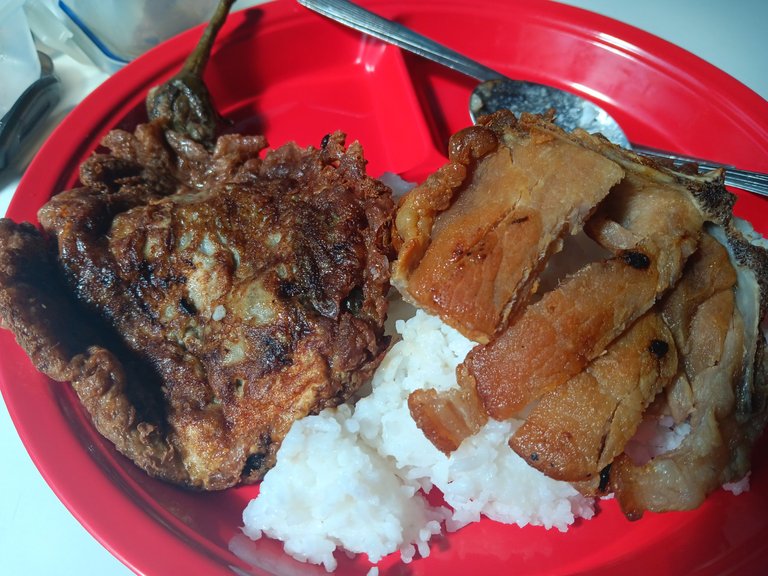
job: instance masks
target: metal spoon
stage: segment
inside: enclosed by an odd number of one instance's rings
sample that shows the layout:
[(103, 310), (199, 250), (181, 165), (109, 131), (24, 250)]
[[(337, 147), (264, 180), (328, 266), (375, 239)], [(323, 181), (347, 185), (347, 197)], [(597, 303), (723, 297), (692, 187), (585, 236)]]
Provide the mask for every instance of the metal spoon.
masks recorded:
[(704, 171), (726, 167), (725, 184), (747, 191), (768, 196), (768, 174), (747, 171), (716, 162), (675, 154), (641, 146), (630, 142), (618, 123), (604, 110), (595, 104), (577, 95), (546, 85), (511, 79), (498, 72), (413, 31), (400, 24), (377, 15), (346, 0), (297, 0), (300, 4), (347, 26), (402, 48), (481, 81), (470, 97), (470, 114), (473, 121), (479, 116), (504, 108), (510, 109), (517, 114), (521, 112), (544, 113), (553, 108), (557, 111), (555, 122), (567, 131), (579, 128), (592, 132), (600, 132), (615, 144), (648, 156), (665, 158), (680, 163), (695, 162)]

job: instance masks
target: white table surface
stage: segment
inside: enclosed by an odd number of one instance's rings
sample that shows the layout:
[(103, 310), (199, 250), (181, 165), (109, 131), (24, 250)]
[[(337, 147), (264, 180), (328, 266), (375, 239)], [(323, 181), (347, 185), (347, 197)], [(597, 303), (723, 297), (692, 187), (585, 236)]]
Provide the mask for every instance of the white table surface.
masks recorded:
[[(0, 530), (0, 573), (8, 575), (73, 575), (126, 576), (133, 573), (100, 545), (70, 514), (42, 479), (26, 452), (9, 417), (4, 401), (0, 400)], [(620, 0), (567, 0), (565, 3), (591, 10), (631, 24), (679, 45), (719, 67), (768, 99), (768, 2), (760, 0), (646, 0), (631, 2)], [(64, 57), (57, 60), (57, 71), (62, 78), (64, 90), (63, 101), (38, 140), (63, 117), (69, 109), (106, 78), (106, 74), (84, 67)], [(30, 151), (0, 178), (0, 214), (4, 214), (19, 178), (34, 150)]]

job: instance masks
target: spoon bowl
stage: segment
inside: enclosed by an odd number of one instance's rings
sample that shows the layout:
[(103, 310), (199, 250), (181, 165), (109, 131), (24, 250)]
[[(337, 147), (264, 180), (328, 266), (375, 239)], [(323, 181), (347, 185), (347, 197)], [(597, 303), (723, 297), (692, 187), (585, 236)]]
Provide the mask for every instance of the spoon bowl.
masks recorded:
[(574, 94), (546, 85), (500, 77), (481, 82), (472, 92), (469, 103), (470, 115), (474, 123), (481, 116), (503, 109), (509, 109), (518, 116), (523, 112), (545, 114), (551, 110), (556, 110), (555, 123), (568, 132), (578, 128), (585, 130), (591, 133), (600, 132), (613, 143), (624, 148), (630, 148), (630, 142), (618, 123), (603, 109), (592, 102)]
[(470, 115), (474, 123), (479, 116), (504, 108), (509, 109), (518, 116), (524, 112), (544, 114), (551, 109), (556, 109), (555, 123), (567, 131), (579, 128), (593, 132), (601, 132), (612, 142), (623, 147), (630, 147), (629, 141), (620, 126), (610, 114), (594, 103), (578, 95), (550, 86), (510, 78), (453, 50), (415, 32), (400, 24), (382, 17), (346, 0), (297, 0), (300, 4), (338, 22), (448, 67), (480, 81), (470, 99)]

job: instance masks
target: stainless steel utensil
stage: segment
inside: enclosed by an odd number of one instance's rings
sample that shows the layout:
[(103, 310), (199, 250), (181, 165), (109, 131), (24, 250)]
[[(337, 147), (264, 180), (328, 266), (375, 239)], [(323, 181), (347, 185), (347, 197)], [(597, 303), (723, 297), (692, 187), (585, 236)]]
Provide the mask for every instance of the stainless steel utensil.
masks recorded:
[(41, 52), (37, 52), (41, 65), (40, 77), (25, 90), (7, 113), (0, 118), (0, 172), (10, 165), (16, 156), (23, 150), (23, 146), (30, 135), (43, 119), (47, 116), (60, 100), (61, 90), (61, 82), (54, 72), (51, 58)]
[(644, 155), (669, 159), (677, 163), (696, 162), (703, 171), (725, 168), (725, 184), (768, 197), (768, 174), (743, 170), (713, 161), (675, 154), (631, 143), (615, 119), (599, 106), (577, 95), (550, 86), (509, 78), (490, 68), (413, 31), (405, 26), (377, 15), (346, 0), (297, 0), (300, 4), (340, 23), (414, 53), (481, 81), (472, 93), (469, 106), (473, 122), (480, 115), (506, 108), (518, 114), (522, 112), (543, 113), (553, 108), (557, 111), (556, 123), (567, 131), (579, 128), (592, 132), (599, 132), (616, 144)]

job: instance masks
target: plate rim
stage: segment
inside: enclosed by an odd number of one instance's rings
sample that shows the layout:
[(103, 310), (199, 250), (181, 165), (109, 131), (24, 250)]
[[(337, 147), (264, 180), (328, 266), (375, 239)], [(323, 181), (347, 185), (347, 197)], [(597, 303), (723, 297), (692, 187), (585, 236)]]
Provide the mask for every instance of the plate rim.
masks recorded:
[[(62, 138), (61, 134), (79, 122), (86, 109), (103, 111), (98, 132), (110, 127), (115, 117), (113, 99), (102, 100), (101, 96), (119, 84), (134, 85), (132, 78), (142, 78), (141, 90), (137, 87), (121, 99), (120, 110), (126, 111), (147, 83), (146, 77), (141, 71), (143, 66), (152, 61), (156, 67), (161, 62), (178, 61), (177, 55), (185, 52), (199, 34), (201, 26), (182, 34), (156, 48), (108, 79), (81, 103), (56, 129), (33, 161), (14, 195), (8, 210), (9, 217), (23, 210), (21, 201), (29, 203), (28, 196), (22, 199), (36, 183), (34, 173), (41, 171), (50, 152)], [(99, 542), (130, 569), (143, 574), (163, 573), (169, 566), (157, 567), (154, 563), (127, 557), (123, 542), (117, 543), (94, 525), (93, 518), (87, 518), (82, 509), (71, 505), (72, 497), (59, 492), (60, 484), (56, 478), (56, 471), (42, 458), (39, 450), (29, 449), (29, 422), (17, 422), (18, 410), (7, 391), (5, 362), (0, 362), (0, 388), (17, 432), (34, 463), (49, 486), (70, 512)], [(765, 106), (766, 102), (758, 95), (735, 79), (689, 52), (658, 37), (619, 21), (570, 5), (553, 3), (576, 20), (589, 21), (619, 32), (618, 38), (632, 37), (632, 44), (653, 47), (645, 53), (654, 53), (659, 50), (671, 51), (675, 57), (690, 62), (693, 67), (722, 78), (724, 85), (740, 94), (741, 102), (751, 102), (756, 98), (758, 104)], [(417, 3), (389, 2), (382, 0), (372, 0), (364, 3), (372, 8), (396, 12), (407, 7), (424, 9), (429, 6), (445, 6), (446, 0), (421, 0)], [(246, 10), (270, 11), (272, 17), (289, 17), (299, 13), (289, 2), (279, 0), (250, 8)], [(195, 561), (198, 568), (212, 561), (210, 556), (181, 545), (181, 550), (201, 556)], [(90, 152), (89, 140), (76, 149), (75, 156), (82, 158)], [(768, 136), (768, 114), (764, 121), (755, 125)], [(540, 4), (526, 0), (520, 3), (524, 10)], [(155, 74), (156, 78), (167, 76), (171, 71), (170, 66)], [(158, 534), (165, 534), (166, 527), (157, 526)], [(478, 4), (493, 5), (496, 1), (484, 0)], [(59, 159), (60, 163), (71, 164), (71, 154), (69, 160)], [(220, 569), (222, 564), (215, 562), (210, 567)], [(459, 0), (447, 0), (452, 4), (460, 4)], [(58, 181), (65, 179), (62, 173)]]

